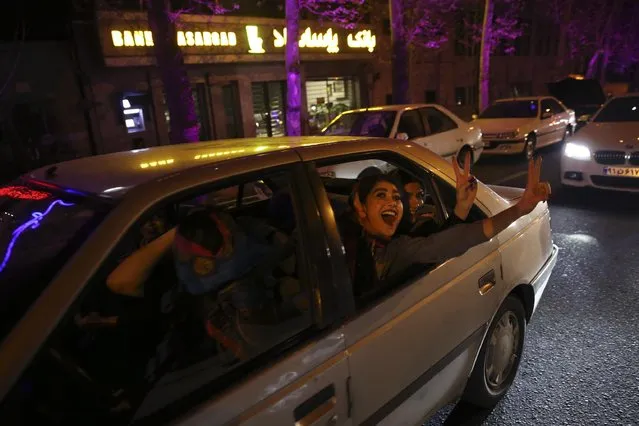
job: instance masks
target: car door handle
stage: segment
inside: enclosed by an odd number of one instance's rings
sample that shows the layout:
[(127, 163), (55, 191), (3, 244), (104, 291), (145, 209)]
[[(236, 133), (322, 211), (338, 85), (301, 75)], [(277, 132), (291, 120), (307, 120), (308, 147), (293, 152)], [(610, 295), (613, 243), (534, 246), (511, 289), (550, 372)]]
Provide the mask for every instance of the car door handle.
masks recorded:
[(337, 424), (337, 415), (333, 414), (333, 411), (337, 405), (337, 401), (334, 384), (331, 384), (304, 402), (294, 409), (295, 426), (328, 425), (332, 425)]
[(490, 270), (490, 271), (479, 279), (478, 283), (479, 291), (480, 295), (484, 295), (493, 288), (496, 284), (496, 275), (494, 270)]

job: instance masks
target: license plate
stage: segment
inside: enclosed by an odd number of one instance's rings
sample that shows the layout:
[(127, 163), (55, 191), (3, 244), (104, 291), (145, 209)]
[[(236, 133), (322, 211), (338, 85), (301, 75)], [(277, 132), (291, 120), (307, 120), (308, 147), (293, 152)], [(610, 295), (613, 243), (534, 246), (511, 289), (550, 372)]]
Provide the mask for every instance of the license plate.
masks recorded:
[(639, 168), (614, 167), (606, 167), (603, 169), (604, 175), (613, 176), (632, 177), (639, 178)]

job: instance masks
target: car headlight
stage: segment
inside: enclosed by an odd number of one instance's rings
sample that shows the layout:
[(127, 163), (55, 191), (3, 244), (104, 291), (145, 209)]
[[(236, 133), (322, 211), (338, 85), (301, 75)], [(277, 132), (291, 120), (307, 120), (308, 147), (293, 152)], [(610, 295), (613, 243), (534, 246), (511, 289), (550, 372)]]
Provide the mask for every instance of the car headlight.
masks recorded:
[(578, 160), (590, 160), (591, 156), (590, 149), (586, 146), (579, 143), (569, 142), (565, 144), (564, 153), (566, 157)]

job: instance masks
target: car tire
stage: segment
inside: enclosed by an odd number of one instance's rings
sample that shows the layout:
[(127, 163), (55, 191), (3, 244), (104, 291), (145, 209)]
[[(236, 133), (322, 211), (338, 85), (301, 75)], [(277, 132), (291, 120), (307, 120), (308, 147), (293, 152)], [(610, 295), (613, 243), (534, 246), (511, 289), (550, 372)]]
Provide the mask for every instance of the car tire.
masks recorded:
[(514, 380), (518, 369), (522, 354), (526, 328), (526, 316), (524, 307), (520, 299), (513, 295), (509, 295), (499, 309), (489, 327), (462, 398), (465, 401), (482, 408), (493, 408), (507, 392)]
[(533, 134), (529, 134), (525, 139), (525, 143), (524, 148), (522, 152), (523, 156), (526, 160), (529, 160), (534, 157), (535, 152), (536, 148), (536, 136)]
[(466, 153), (470, 153), (471, 167), (474, 163), (474, 154), (471, 148), (467, 146), (464, 146), (459, 152), (457, 156), (458, 165), (461, 167), (465, 166), (464, 165), (464, 160)]

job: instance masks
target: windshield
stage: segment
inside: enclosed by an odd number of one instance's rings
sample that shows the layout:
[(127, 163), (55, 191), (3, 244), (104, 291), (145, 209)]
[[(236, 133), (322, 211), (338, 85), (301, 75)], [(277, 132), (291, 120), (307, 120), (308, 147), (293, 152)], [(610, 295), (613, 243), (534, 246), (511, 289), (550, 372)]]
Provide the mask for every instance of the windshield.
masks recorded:
[(0, 341), (3, 339), (41, 293), (78, 246), (84, 241), (96, 224), (94, 219), (104, 216), (88, 206), (81, 199), (59, 196), (51, 192), (19, 183), (0, 187)]
[(593, 121), (596, 122), (635, 122), (639, 121), (639, 97), (624, 97), (611, 100), (606, 106), (605, 105)]
[(345, 113), (340, 116), (324, 130), (324, 135), (355, 136), (389, 137), (396, 117), (396, 112), (390, 111), (366, 111), (364, 112), (357, 112)]
[(537, 117), (538, 111), (538, 100), (523, 100), (521, 101), (509, 101), (497, 102), (487, 108), (480, 116), (480, 118), (533, 118)]

